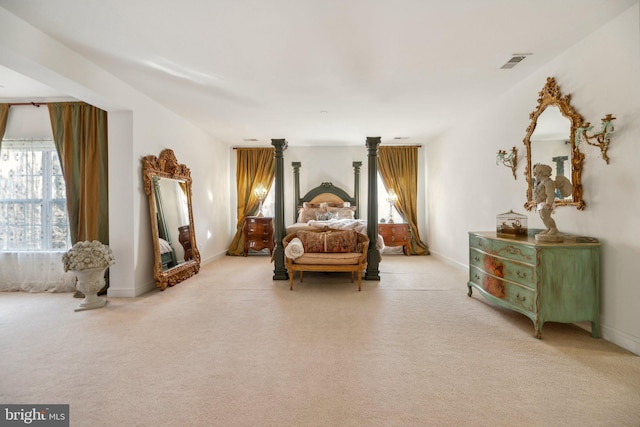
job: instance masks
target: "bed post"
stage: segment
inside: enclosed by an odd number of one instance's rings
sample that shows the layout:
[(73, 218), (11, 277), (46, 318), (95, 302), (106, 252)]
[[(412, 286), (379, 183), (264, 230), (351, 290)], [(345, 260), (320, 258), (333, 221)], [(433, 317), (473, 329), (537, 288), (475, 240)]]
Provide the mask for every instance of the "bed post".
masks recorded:
[(272, 139), (271, 142), (275, 149), (275, 241), (275, 247), (273, 251), (274, 269), (274, 273), (273, 280), (288, 280), (288, 273), (285, 267), (284, 260), (284, 250), (282, 241), (285, 236), (284, 217), (284, 174), (283, 153), (287, 146), (286, 140), (282, 139)]
[(370, 241), (367, 256), (367, 268), (364, 276), (365, 280), (380, 280), (379, 271), (380, 252), (376, 244), (378, 236), (378, 216), (377, 207), (378, 203), (377, 196), (377, 160), (378, 146), (381, 141), (381, 137), (367, 137), (366, 141), (366, 145), (368, 153), (368, 195), (367, 218), (367, 234)]
[(301, 162), (291, 162), (294, 169), (294, 207), (293, 212), (294, 218), (293, 223), (297, 223), (298, 213), (298, 208), (300, 200), (300, 186), (299, 181)]
[(356, 205), (355, 218), (360, 218), (360, 200), (359, 196), (360, 182), (360, 168), (363, 162), (358, 161), (354, 161), (352, 165), (354, 169), (354, 197)]

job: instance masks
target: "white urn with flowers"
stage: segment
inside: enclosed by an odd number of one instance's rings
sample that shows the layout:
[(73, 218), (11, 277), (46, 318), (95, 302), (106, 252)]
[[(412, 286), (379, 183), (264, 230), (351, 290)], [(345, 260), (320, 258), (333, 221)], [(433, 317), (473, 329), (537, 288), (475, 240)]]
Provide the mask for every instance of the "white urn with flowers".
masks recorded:
[(105, 283), (104, 275), (108, 267), (114, 264), (115, 262), (111, 249), (107, 246), (96, 240), (92, 241), (82, 241), (78, 242), (62, 256), (65, 271), (71, 271), (77, 276), (77, 288), (86, 296), (75, 311), (79, 311), (93, 309), (103, 307), (106, 303), (106, 299), (97, 296), (98, 292), (104, 287)]

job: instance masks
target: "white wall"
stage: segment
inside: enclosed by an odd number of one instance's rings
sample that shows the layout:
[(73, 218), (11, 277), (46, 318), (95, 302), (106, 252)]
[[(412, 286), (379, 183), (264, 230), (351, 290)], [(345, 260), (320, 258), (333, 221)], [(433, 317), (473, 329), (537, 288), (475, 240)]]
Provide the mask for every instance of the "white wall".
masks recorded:
[(227, 147), (168, 110), (0, 7), (0, 64), (66, 93), (71, 97), (92, 104), (109, 112), (110, 245), (116, 258), (116, 264), (111, 267), (111, 285), (108, 295), (128, 297), (137, 296), (155, 287), (152, 274), (153, 252), (147, 200), (142, 184), (140, 159), (147, 155), (158, 155), (163, 148), (173, 149), (179, 162), (190, 166), (193, 182), (193, 204), (196, 240), (204, 262), (208, 262), (225, 252), (229, 233), (229, 168)]
[(616, 130), (609, 149), (610, 165), (595, 156), (600, 150), (589, 146), (582, 177), (586, 209), (580, 212), (573, 207), (560, 207), (555, 215), (560, 231), (596, 237), (601, 240), (601, 316), (603, 337), (640, 355), (640, 291), (636, 266), (640, 257), (640, 227), (638, 223), (640, 208), (640, 175), (637, 170), (640, 153), (640, 56), (640, 11), (637, 4), (564, 53), (473, 117), (466, 117), (453, 129), (427, 146), (428, 174), (430, 247), (432, 252), (462, 266), (468, 266), (468, 231), (492, 230), (495, 226), (495, 215), (510, 210), (528, 214), (530, 228), (539, 228), (543, 226), (538, 216), (524, 210), (526, 183), (523, 173), (524, 158), (517, 172), (518, 178), (513, 180), (510, 169), (495, 164), (496, 151), (517, 146), (524, 157), (523, 139), (529, 122), (529, 115), (537, 106), (538, 93), (545, 85), (547, 77), (555, 77), (563, 94), (571, 94), (571, 105), (588, 121), (598, 124), (605, 114), (612, 113), (616, 118)]

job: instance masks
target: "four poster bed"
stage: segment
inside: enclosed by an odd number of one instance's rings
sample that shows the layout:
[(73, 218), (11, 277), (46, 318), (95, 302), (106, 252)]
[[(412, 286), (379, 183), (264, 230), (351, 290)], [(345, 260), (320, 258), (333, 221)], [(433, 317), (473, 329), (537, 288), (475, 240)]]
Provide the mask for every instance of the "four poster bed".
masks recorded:
[(353, 196), (329, 182), (324, 182), (308, 191), (304, 196), (300, 196), (299, 176), (300, 162), (293, 162), (295, 183), (294, 212), (294, 222), (285, 228), (283, 190), (283, 152), (287, 142), (283, 140), (272, 140), (275, 150), (276, 167), (275, 198), (276, 211), (275, 215), (276, 243), (273, 256), (275, 266), (274, 280), (290, 280), (290, 289), (293, 289), (293, 274), (299, 270), (301, 282), (304, 271), (344, 271), (351, 272), (351, 280), (357, 275), (359, 291), (362, 275), (367, 280), (379, 280), (379, 270), (380, 252), (384, 246), (383, 240), (377, 233), (377, 148), (381, 138), (367, 138), (369, 161), (367, 220), (359, 218), (359, 183), (361, 162), (353, 162), (354, 174), (354, 191)]
[[(361, 162), (353, 162), (354, 174), (354, 195), (350, 196), (346, 191), (330, 182), (324, 182), (308, 191), (304, 196), (300, 196), (299, 170), (302, 162), (292, 162), (295, 180), (294, 185), (294, 222), (286, 227), (286, 235), (303, 230), (333, 229), (338, 230), (354, 230), (359, 233), (367, 235), (367, 221), (360, 218), (359, 178)], [(384, 250), (384, 241), (381, 235), (377, 234), (376, 244), (379, 251)]]

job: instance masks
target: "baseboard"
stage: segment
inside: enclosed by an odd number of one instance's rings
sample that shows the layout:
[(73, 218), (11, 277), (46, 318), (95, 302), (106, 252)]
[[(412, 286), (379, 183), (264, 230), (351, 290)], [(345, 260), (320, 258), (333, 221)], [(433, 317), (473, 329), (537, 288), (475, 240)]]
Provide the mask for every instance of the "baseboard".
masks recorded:
[[(156, 289), (155, 280), (147, 283), (140, 287), (134, 288), (116, 288), (118, 289), (109, 288), (107, 293), (107, 297), (120, 298), (134, 298)], [(212, 262), (225, 256), (226, 256), (226, 251), (223, 251), (215, 255), (201, 260), (201, 266)]]
[(627, 350), (635, 354), (636, 355), (640, 356), (640, 339), (627, 334), (601, 324), (601, 332), (602, 338)]
[(226, 256), (226, 251), (221, 251), (219, 253), (209, 257), (201, 259), (201, 265), (206, 265), (214, 261), (222, 258)]
[(145, 284), (144, 286), (136, 288), (120, 288), (114, 289), (110, 287), (107, 292), (107, 297), (120, 298), (134, 298), (156, 289), (155, 280)]
[(446, 257), (442, 255), (437, 252), (435, 252), (430, 249), (430, 255), (442, 262), (455, 268), (461, 271), (466, 271), (467, 273), (469, 268), (468, 264), (464, 264), (454, 260), (452, 258)]

